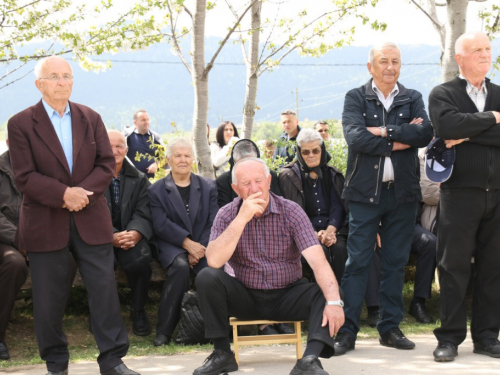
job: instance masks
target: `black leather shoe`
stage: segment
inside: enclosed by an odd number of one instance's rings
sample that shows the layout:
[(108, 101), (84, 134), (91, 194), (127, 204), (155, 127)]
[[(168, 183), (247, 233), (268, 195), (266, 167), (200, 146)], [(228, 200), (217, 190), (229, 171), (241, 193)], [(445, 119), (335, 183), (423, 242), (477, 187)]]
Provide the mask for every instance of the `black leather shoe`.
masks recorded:
[(0, 342), (0, 360), (8, 360), (10, 357), (8, 349), (5, 343), (6, 342), (2, 342), (4, 341)]
[(334, 356), (337, 356), (345, 354), (348, 351), (355, 349), (355, 340), (353, 336), (348, 332), (344, 331), (340, 331), (342, 332), (337, 333), (334, 344)]
[(65, 369), (67, 370), (55, 372), (49, 371), (48, 371), (47, 375), (68, 375), (68, 369)]
[(131, 313), (131, 317), (133, 324), (133, 333), (138, 336), (146, 336), (150, 334), (151, 332), (151, 328), (149, 323), (148, 320), (146, 312), (143, 310), (139, 310), (141, 311), (132, 311)]
[(416, 321), (422, 323), (426, 324), (430, 324), (434, 322), (432, 318), (428, 313), (424, 304), (412, 300), (410, 306), (409, 310), (409, 314), (415, 317)]
[(216, 375), (227, 372), (232, 372), (238, 370), (238, 365), (236, 361), (234, 353), (230, 354), (224, 351), (220, 350), (214, 350), (206, 359), (202, 366), (194, 370), (193, 375)]
[(376, 327), (377, 323), (381, 320), (380, 310), (378, 309), (376, 310), (368, 310), (367, 323), (371, 328)]
[(124, 363), (121, 364), (111, 369), (104, 372), (101, 372), (102, 375), (140, 375), (140, 374), (136, 372), (129, 369)]
[(164, 335), (159, 334), (161, 335), (156, 335), (155, 339), (153, 341), (153, 345), (159, 347), (157, 346), (168, 345), (170, 342), (172, 337)]
[(441, 342), (443, 343), (439, 343), (433, 353), (434, 357), (435, 362), (447, 362), (454, 361), (454, 358), (458, 355), (457, 346), (449, 342)]
[(408, 340), (402, 332), (398, 327), (394, 327), (387, 332), (379, 336), (379, 340), (380, 344), (384, 346), (393, 347), (397, 349), (412, 349), (416, 346), (412, 341)]
[(477, 354), (481, 354), (489, 356), (495, 358), (500, 358), (500, 342), (499, 340), (495, 338), (491, 338), (480, 342), (475, 342), (473, 352)]
[(279, 333), (273, 325), (268, 325), (263, 329), (258, 329), (258, 334), (261, 335), (278, 335)]
[(329, 375), (323, 368), (319, 359), (312, 355), (307, 356), (302, 358), (303, 359), (298, 360), (296, 364), (290, 373), (290, 375)]
[(295, 330), (288, 325), (283, 323), (277, 323), (279, 324), (274, 324), (274, 327), (279, 334), (294, 334), (295, 332)]

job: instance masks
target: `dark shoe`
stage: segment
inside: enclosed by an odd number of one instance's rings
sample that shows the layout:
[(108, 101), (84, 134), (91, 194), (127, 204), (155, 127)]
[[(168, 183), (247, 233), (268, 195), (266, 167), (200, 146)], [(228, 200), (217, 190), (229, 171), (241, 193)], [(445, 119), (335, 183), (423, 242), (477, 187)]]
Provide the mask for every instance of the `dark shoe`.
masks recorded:
[(68, 369), (67, 369), (63, 371), (54, 372), (48, 371), (47, 375), (68, 375)]
[(0, 342), (0, 360), (8, 360), (10, 357), (8, 349), (5, 343), (6, 342)]
[(140, 374), (136, 372), (129, 369), (124, 363), (121, 364), (111, 369), (104, 372), (101, 372), (102, 375), (140, 375)]
[(481, 354), (489, 356), (495, 358), (500, 358), (500, 342), (499, 340), (495, 338), (490, 338), (492, 339), (488, 339), (481, 342), (474, 343), (474, 347), (473, 352), (477, 354)]
[(148, 321), (146, 312), (143, 310), (139, 310), (141, 311), (132, 311), (131, 313), (131, 317), (133, 324), (133, 331), (135, 335), (140, 336), (146, 336), (150, 334), (151, 333), (151, 329), (150, 325)]
[(258, 329), (258, 334), (261, 335), (278, 335), (279, 333), (273, 325), (268, 325), (263, 329)]
[(454, 357), (458, 356), (457, 346), (449, 342), (442, 342), (444, 343), (439, 343), (433, 353), (434, 357), (435, 362), (447, 362), (454, 361)]
[(353, 336), (348, 332), (344, 331), (340, 331), (337, 335), (335, 339), (334, 346), (334, 356), (337, 356), (345, 354), (348, 351), (355, 349), (355, 340)]
[(428, 324), (434, 323), (432, 318), (428, 313), (424, 304), (418, 302), (414, 302), (414, 300), (412, 300), (410, 305), (409, 314), (415, 317), (416, 321), (421, 323)]
[(399, 328), (395, 327), (390, 329), (389, 331), (379, 336), (379, 340), (380, 344), (384, 346), (393, 347), (397, 349), (412, 349), (416, 346), (412, 341), (408, 340)]
[(230, 354), (224, 351), (220, 350), (214, 350), (206, 359), (202, 366), (194, 370), (193, 375), (217, 375), (226, 372), (232, 372), (238, 370), (238, 365), (236, 361), (234, 353)]
[(376, 310), (368, 310), (367, 323), (371, 328), (376, 327), (377, 323), (381, 320), (380, 310), (378, 309)]
[(296, 365), (295, 365), (290, 374), (291, 375), (329, 375), (323, 368), (319, 359), (313, 355), (309, 355), (297, 361)]
[(279, 334), (294, 334), (295, 332), (295, 330), (288, 325), (283, 323), (277, 323), (279, 324), (274, 324), (274, 327)]
[(153, 341), (153, 345), (159, 347), (157, 346), (168, 345), (170, 342), (172, 337), (164, 335), (159, 334), (161, 335), (156, 335), (155, 339)]

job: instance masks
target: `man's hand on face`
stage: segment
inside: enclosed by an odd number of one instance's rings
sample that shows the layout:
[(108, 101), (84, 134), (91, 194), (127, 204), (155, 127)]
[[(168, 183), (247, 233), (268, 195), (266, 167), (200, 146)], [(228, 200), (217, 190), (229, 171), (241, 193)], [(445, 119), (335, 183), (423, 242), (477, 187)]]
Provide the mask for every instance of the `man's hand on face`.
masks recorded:
[(66, 208), (70, 211), (79, 211), (85, 207), (89, 204), (88, 196), (93, 195), (93, 192), (84, 189), (80, 187), (68, 187), (65, 192), (63, 198), (64, 202), (62, 208)]
[(344, 323), (345, 319), (344, 311), (342, 307), (338, 306), (330, 305), (325, 306), (323, 314), (322, 327), (325, 327), (328, 323), (329, 327), (329, 332), (331, 337), (335, 336)]
[(141, 233), (132, 229), (131, 231), (127, 231), (117, 232), (113, 234), (113, 246), (124, 250), (128, 250), (136, 245), (143, 237)]
[(258, 192), (248, 196), (244, 201), (240, 209), (239, 214), (248, 223), (255, 215), (259, 216), (263, 214), (265, 210), (266, 206), (266, 201), (258, 197), (262, 196), (262, 192)]

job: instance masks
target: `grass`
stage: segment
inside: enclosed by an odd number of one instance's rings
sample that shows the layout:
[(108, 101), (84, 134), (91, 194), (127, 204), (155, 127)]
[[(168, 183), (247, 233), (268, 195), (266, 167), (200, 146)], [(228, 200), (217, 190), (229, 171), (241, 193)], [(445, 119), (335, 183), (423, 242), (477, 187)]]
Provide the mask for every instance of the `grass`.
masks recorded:
[[(31, 290), (22, 291), (22, 298), (17, 301), (13, 314), (16, 318), (9, 324), (5, 341), (9, 348), (11, 359), (7, 361), (0, 361), (0, 369), (16, 366), (39, 364), (43, 363), (39, 356), (34, 330), (33, 317), (33, 307), (31, 297)], [(130, 289), (126, 288), (119, 288), (120, 299), (122, 306), (122, 317), (126, 325), (130, 342), (129, 356), (170, 355), (201, 350), (208, 351), (212, 349), (212, 345), (179, 345), (171, 344), (167, 346), (156, 347), (152, 345), (156, 323), (158, 304), (161, 292), (161, 283), (152, 283), (146, 308), (149, 320), (154, 332), (148, 336), (139, 337), (132, 334), (132, 326), (129, 316)], [(98, 355), (98, 351), (93, 336), (89, 331), (88, 316), (87, 294), (83, 287), (74, 287), (67, 307), (63, 325), (69, 346), (71, 362), (84, 361), (95, 361)], [(434, 324), (426, 324), (417, 323), (413, 317), (407, 313), (399, 328), (409, 337), (419, 334), (432, 334), (433, 329), (439, 325), (439, 320)], [(378, 338), (377, 330), (368, 326), (365, 321), (367, 312), (364, 308), (360, 321), (361, 329), (358, 337), (365, 338)], [(438, 308), (439, 292), (435, 289), (426, 304), (429, 313), (437, 320), (439, 307)], [(406, 313), (413, 296), (413, 282), (406, 282), (403, 291)], [(307, 330), (307, 321), (302, 328)], [(307, 332), (302, 337), (307, 338)]]

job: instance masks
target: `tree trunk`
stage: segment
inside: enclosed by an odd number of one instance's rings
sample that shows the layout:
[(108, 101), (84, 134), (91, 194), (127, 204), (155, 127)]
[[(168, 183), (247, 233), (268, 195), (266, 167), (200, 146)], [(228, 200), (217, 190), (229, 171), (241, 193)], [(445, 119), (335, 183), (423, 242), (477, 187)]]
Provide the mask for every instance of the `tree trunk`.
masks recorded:
[(466, 32), (468, 0), (447, 0), (447, 12), (446, 37), (445, 46), (442, 61), (442, 82), (448, 82), (459, 74), (459, 69), (455, 59), (455, 43), (459, 36)]
[(193, 134), (194, 150), (198, 168), (198, 173), (205, 177), (214, 179), (214, 172), (207, 137), (208, 97), (208, 74), (205, 69), (205, 60), (204, 39), (206, 11), (206, 0), (196, 0), (196, 8), (193, 14), (192, 58), (192, 77), (194, 88)]
[(255, 114), (256, 106), (257, 87), (258, 87), (259, 46), (261, 19), (261, 13), (262, 1), (256, 1), (253, 5), (251, 11), (251, 28), (252, 32), (249, 43), (249, 59), (246, 63), (247, 67), (247, 78), (245, 98), (243, 110), (243, 121), (242, 138), (251, 139), (254, 118)]

